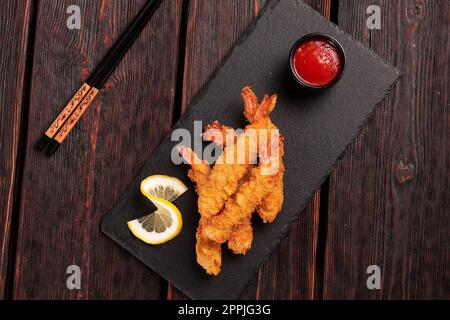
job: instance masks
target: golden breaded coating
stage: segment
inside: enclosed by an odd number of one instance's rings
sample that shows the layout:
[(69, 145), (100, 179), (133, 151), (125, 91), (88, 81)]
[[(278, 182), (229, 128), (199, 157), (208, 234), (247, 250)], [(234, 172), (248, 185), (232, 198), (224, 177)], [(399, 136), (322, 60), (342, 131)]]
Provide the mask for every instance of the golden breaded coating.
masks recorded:
[[(253, 239), (252, 216), (256, 209), (261, 218), (265, 223), (272, 222), (280, 211), (283, 203), (283, 188), (284, 166), (282, 161), (284, 149), (283, 137), (277, 135), (277, 141), (273, 144), (272, 130), (278, 130), (269, 117), (276, 104), (277, 96), (264, 96), (260, 105), (256, 96), (250, 88), (246, 87), (241, 91), (245, 109), (244, 115), (250, 123), (245, 127), (244, 133), (239, 135), (232, 128), (222, 125), (218, 121), (206, 126), (203, 138), (225, 148), (213, 168), (205, 161), (200, 160), (190, 148), (178, 147), (179, 153), (192, 165), (187, 175), (196, 185), (196, 191), (198, 195), (198, 205), (201, 218), (196, 233), (196, 248), (197, 262), (211, 275), (216, 275), (220, 273), (222, 260), (221, 244), (228, 241), (228, 248), (235, 254), (246, 254), (252, 245)], [(259, 156), (259, 165), (255, 165)]]
[[(250, 178), (241, 185), (236, 195), (228, 200), (222, 213), (212, 218), (208, 225), (204, 227), (204, 232), (207, 237), (219, 243), (223, 243), (230, 239), (230, 235), (234, 228), (251, 215), (261, 203), (264, 198), (273, 190), (274, 185), (279, 177), (280, 167), (282, 166), (281, 161), (284, 154), (284, 148), (283, 139), (280, 137), (278, 144), (273, 144), (268, 158), (263, 160), (257, 167), (252, 169)], [(277, 171), (273, 174), (268, 174), (273, 166), (277, 167)]]
[(235, 254), (246, 254), (249, 249), (251, 248), (253, 240), (253, 229), (251, 223), (251, 214), (249, 217), (244, 219), (245, 221), (241, 221), (239, 225), (237, 225), (231, 233), (228, 242), (228, 248)]
[(284, 138), (280, 135), (279, 163), (279, 167), (278, 171), (276, 175), (275, 183), (273, 188), (262, 201), (257, 210), (258, 214), (264, 223), (269, 223), (273, 222), (280, 211), (281, 211), (284, 199), (284, 182), (283, 184), (284, 176), (284, 162), (283, 164), (284, 141), (283, 143)]
[(252, 175), (249, 180), (242, 184), (236, 195), (228, 200), (222, 213), (212, 218), (209, 224), (205, 227), (204, 231), (207, 237), (219, 243), (223, 243), (228, 240), (233, 229), (237, 225), (245, 218), (253, 213), (262, 200), (271, 190), (275, 181), (276, 176), (270, 175), (263, 175), (261, 171), (263, 167), (259, 166), (252, 170)]
[[(222, 257), (221, 254), (221, 245), (216, 242), (211, 240), (204, 235), (203, 231), (203, 227), (207, 222), (207, 218), (201, 216), (199, 224), (196, 233), (196, 255), (198, 264), (204, 268), (208, 274), (213, 275), (220, 274)], [(210, 165), (205, 161), (199, 159), (192, 149), (180, 146), (176, 149), (191, 166), (191, 168), (188, 173), (188, 177), (196, 184), (196, 189), (197, 193), (206, 186), (206, 182), (211, 171)]]
[(196, 251), (197, 263), (205, 269), (208, 274), (212, 275), (216, 275), (220, 273), (222, 260), (221, 245), (214, 241), (209, 239), (204, 233), (203, 229), (204, 225), (208, 223), (207, 219), (202, 217), (199, 223), (196, 234)]
[(281, 169), (281, 172), (278, 173), (275, 181), (275, 185), (273, 191), (269, 192), (267, 196), (263, 199), (261, 203), (257, 209), (258, 214), (264, 223), (269, 223), (273, 222), (280, 211), (281, 211), (284, 199), (283, 181), (284, 169)]
[[(245, 254), (251, 247), (253, 239), (253, 232), (251, 224), (251, 219), (252, 213), (251, 213), (241, 221), (239, 225), (235, 226), (228, 241), (228, 248), (236, 254)], [(273, 221), (280, 210), (283, 200), (283, 171), (280, 167), (280, 174), (275, 185), (273, 190), (265, 197), (258, 208), (258, 212), (265, 222)], [(265, 96), (260, 107), (258, 104), (256, 96), (248, 87), (243, 90), (242, 94), (245, 106), (245, 116), (251, 123), (259, 120), (264, 113), (257, 110), (265, 110), (267, 114), (274, 109), (276, 101), (276, 96)], [(233, 140), (236, 136), (232, 128), (223, 125), (216, 121), (206, 127), (206, 131), (203, 136), (205, 140), (212, 141), (217, 144), (223, 146)], [(277, 129), (267, 116), (264, 122), (268, 130)], [(263, 152), (268, 151), (265, 147)]]
[[(267, 103), (262, 103), (254, 119), (254, 122), (246, 126), (244, 133), (237, 137), (235, 144), (226, 146), (223, 152), (217, 160), (208, 178), (207, 185), (199, 195), (198, 205), (200, 213), (205, 217), (211, 218), (216, 215), (221, 211), (229, 197), (236, 193), (239, 181), (247, 172), (252, 164), (256, 164), (258, 147), (258, 133), (260, 129), (266, 129), (271, 123), (269, 116), (276, 101), (276, 96), (264, 98)], [(243, 155), (242, 159), (238, 157)]]

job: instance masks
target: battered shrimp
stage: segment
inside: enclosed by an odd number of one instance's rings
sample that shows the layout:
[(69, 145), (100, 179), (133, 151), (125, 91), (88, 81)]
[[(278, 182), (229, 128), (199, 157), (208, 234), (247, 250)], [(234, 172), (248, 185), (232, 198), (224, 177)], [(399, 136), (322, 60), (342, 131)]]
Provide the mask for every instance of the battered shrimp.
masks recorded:
[[(228, 241), (228, 247), (236, 254), (245, 254), (251, 247), (253, 239), (253, 231), (251, 223), (252, 212), (246, 216), (233, 228)], [(283, 170), (280, 169), (277, 180), (272, 191), (264, 198), (258, 209), (258, 213), (264, 222), (272, 222), (281, 209), (283, 201)], [(264, 116), (266, 112), (269, 113), (274, 109), (276, 101), (276, 96), (269, 97), (265, 96), (260, 107), (258, 103), (256, 96), (250, 88), (247, 87), (243, 89), (242, 94), (245, 106), (245, 110), (244, 114), (250, 123), (254, 123)], [(222, 125), (217, 120), (210, 125), (206, 126), (206, 131), (203, 135), (204, 139), (214, 142), (223, 147), (237, 136), (232, 128)], [(265, 120), (268, 131), (276, 128), (267, 116)], [(266, 144), (260, 144), (263, 150), (259, 153), (267, 153)], [(248, 178), (241, 179), (244, 183)]]
[(265, 171), (269, 171), (274, 164), (274, 161), (279, 164), (284, 152), (284, 147), (282, 139), (280, 139), (278, 152), (272, 149), (267, 159), (263, 159), (259, 165), (251, 170), (251, 175), (248, 181), (244, 182), (240, 187), (236, 195), (229, 199), (226, 204), (224, 209), (220, 215), (213, 217), (203, 231), (207, 237), (219, 243), (223, 243), (230, 239), (230, 236), (234, 228), (240, 224), (242, 220), (251, 215), (261, 203), (264, 198), (270, 193), (278, 177), (279, 170), (273, 175), (266, 174)]
[[(191, 166), (187, 176), (196, 184), (196, 190), (199, 196), (198, 205), (201, 217), (196, 234), (196, 246), (197, 262), (205, 269), (208, 274), (217, 275), (221, 268), (221, 244), (228, 241), (228, 248), (236, 254), (245, 254), (251, 247), (253, 240), (253, 231), (251, 223), (252, 214), (256, 210), (264, 222), (272, 222), (281, 209), (283, 201), (283, 181), (284, 167), (282, 161), (284, 147), (282, 138), (273, 147), (270, 138), (270, 131), (277, 129), (270, 119), (269, 114), (274, 110), (277, 99), (276, 95), (264, 97), (260, 105), (256, 96), (250, 88), (246, 87), (241, 91), (245, 107), (244, 115), (250, 123), (245, 127), (243, 134), (237, 135), (233, 129), (222, 125), (217, 121), (206, 127), (206, 131), (203, 135), (204, 139), (211, 141), (225, 148), (213, 168), (205, 161), (200, 160), (190, 148), (178, 147), (178, 151)], [(275, 171), (268, 175), (266, 171), (276, 160), (279, 165)], [(269, 132), (268, 141), (262, 139), (262, 129)], [(258, 155), (261, 162), (256, 166)]]
[[(202, 216), (201, 217), (196, 233), (196, 255), (198, 264), (204, 268), (208, 274), (213, 275), (220, 274), (222, 257), (221, 254), (221, 244), (211, 240), (204, 235), (203, 228), (208, 223), (208, 219)], [(211, 171), (210, 165), (205, 161), (199, 159), (192, 149), (186, 147), (178, 146), (177, 149), (180, 154), (191, 166), (191, 168), (188, 173), (188, 177), (196, 184), (196, 189), (197, 193), (204, 188), (209, 175)]]
[[(259, 129), (266, 129), (271, 122), (269, 116), (273, 109), (276, 103), (276, 96), (270, 97), (266, 96), (263, 102), (258, 108), (250, 124), (246, 126), (244, 133), (238, 136), (235, 143), (231, 145), (227, 145), (218, 159), (209, 176), (204, 189), (200, 190), (198, 205), (200, 213), (205, 217), (211, 218), (216, 215), (221, 211), (229, 197), (233, 195), (237, 190), (239, 182), (248, 171), (251, 165), (256, 163), (257, 158), (258, 140)], [(240, 155), (244, 155), (245, 159), (239, 159)]]

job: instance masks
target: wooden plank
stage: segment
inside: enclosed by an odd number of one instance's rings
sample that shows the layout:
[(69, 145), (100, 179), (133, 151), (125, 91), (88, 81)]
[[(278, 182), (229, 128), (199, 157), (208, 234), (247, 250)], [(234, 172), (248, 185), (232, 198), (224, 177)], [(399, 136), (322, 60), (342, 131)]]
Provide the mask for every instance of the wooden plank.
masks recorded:
[(0, 86), (0, 115), (1, 119), (0, 132), (0, 249), (0, 300), (5, 298), (6, 285), (8, 272), (11, 242), (13, 215), (16, 209), (14, 202), (16, 195), (18, 177), (22, 159), (18, 157), (18, 153), (22, 130), (22, 119), (26, 77), (25, 71), (29, 40), (29, 32), (32, 7), (31, 1), (9, 2), (1, 1), (0, 6), (0, 44), (0, 74), (5, 76)]
[[(261, 0), (250, 0), (246, 1), (238, 0), (205, 1), (191, 0), (189, 5), (183, 88), (183, 110), (189, 105), (195, 95), (205, 84), (213, 72), (249, 25), (257, 15), (266, 2)], [(287, 238), (280, 245), (272, 257), (255, 277), (244, 292), (241, 298), (245, 299), (284, 298), (312, 298), (314, 294), (315, 260), (318, 230), (318, 220), (320, 196), (318, 191), (303, 213), (299, 221), (294, 225)], [(306, 1), (316, 9), (329, 14), (329, 1)], [(186, 297), (173, 287), (169, 286), (168, 299), (185, 299)]]
[[(400, 69), (403, 75), (395, 90), (377, 111), (375, 116), (345, 155), (331, 176), (328, 215), (328, 227), (325, 266), (324, 299), (431, 299), (435, 298), (448, 299), (450, 290), (449, 249), (449, 210), (450, 120), (448, 104), (449, 98), (449, 1), (378, 1), (339, 1), (339, 25)], [(381, 6), (382, 23), (381, 30), (367, 31), (365, 9), (372, 4)], [(370, 265), (379, 265), (382, 275), (381, 290), (368, 290), (366, 269)]]
[[(48, 158), (33, 150), (33, 145), (46, 127), (142, 7), (144, 0), (90, 1), (73, 0), (55, 1), (46, 0), (39, 3), (30, 105), (29, 130), (21, 203), (13, 298), (22, 299), (129, 299), (160, 299), (162, 284), (159, 277), (102, 234), (99, 228), (101, 218), (117, 201), (135, 174), (169, 130), (172, 122), (178, 58), (179, 30), (181, 15), (181, 1), (165, 1), (112, 76), (93, 105), (55, 156)], [(75, 4), (81, 7), (82, 30), (70, 30), (66, 27), (67, 7)], [(70, 265), (78, 265), (81, 269), (81, 290), (68, 290), (66, 269)]]

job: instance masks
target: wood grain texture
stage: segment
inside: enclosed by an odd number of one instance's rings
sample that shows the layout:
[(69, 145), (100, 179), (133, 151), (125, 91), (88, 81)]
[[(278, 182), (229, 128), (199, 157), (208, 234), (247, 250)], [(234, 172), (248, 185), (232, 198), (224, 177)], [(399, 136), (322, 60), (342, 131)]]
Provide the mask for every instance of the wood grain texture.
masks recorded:
[[(55, 156), (48, 158), (33, 150), (33, 145), (42, 133), (141, 8), (145, 0), (89, 1), (74, 0), (58, 1), (39, 1), (29, 118), (29, 130), (22, 192), (13, 298), (22, 299), (152, 299), (161, 298), (161, 281), (159, 277), (102, 234), (99, 229), (101, 218), (116, 202), (135, 174), (170, 129), (172, 122), (178, 56), (179, 28), (181, 16), (181, 1), (164, 1), (155, 15), (107, 83), (96, 100)], [(80, 266), (82, 274), (81, 290), (69, 291), (66, 286), (66, 268), (73, 264)], [(82, 30), (70, 30), (66, 27), (67, 7), (74, 4), (81, 6)]]
[[(182, 107), (184, 111), (193, 98), (205, 84), (213, 72), (220, 64), (248, 26), (256, 17), (267, 1), (258, 0), (230, 0), (212, 1), (190, 0), (189, 5), (182, 99)], [(242, 299), (264, 299), (279, 298), (298, 299), (313, 298), (316, 266), (316, 253), (320, 196), (318, 191), (304, 211), (298, 221), (269, 260), (251, 282), (241, 296)], [(305, 1), (318, 11), (325, 13), (329, 18), (330, 8), (329, 1), (313, 1)], [(185, 299), (186, 297), (173, 287), (169, 286), (168, 299)]]
[[(26, 157), (19, 221), (19, 231), (13, 298), (62, 298), (66, 299), (123, 298), (150, 299), (164, 297), (167, 284), (117, 245), (99, 233), (99, 220), (114, 205), (136, 172), (150, 155), (172, 125), (182, 0), (166, 1), (108, 83), (98, 99), (54, 158), (48, 159), (33, 150), (34, 143), (140, 8), (144, 0), (59, 1), (41, 0), (37, 8), (28, 1), (0, 1), (0, 29), (9, 31), (0, 33), (0, 73), (9, 77), (0, 87), (0, 299), (4, 298), (11, 232), (12, 213), (20, 206), (12, 201), (16, 190), (18, 158)], [(449, 79), (449, 5), (447, 0), (421, 1), (339, 1), (339, 3), (339, 26), (402, 70), (404, 76), (396, 90), (380, 108), (332, 173), (330, 183), (323, 299), (450, 298), (448, 219), (450, 150)], [(186, 108), (245, 29), (264, 5), (265, 0), (189, 0), (188, 28), (181, 108)], [(316, 260), (320, 195), (318, 191), (280, 246), (243, 293), (242, 298), (313, 298), (322, 274)], [(31, 12), (38, 9), (35, 53), (33, 60), (30, 115), (28, 124), (22, 123), (23, 111), (25, 65)], [(376, 3), (382, 8), (382, 30), (369, 32), (366, 26), (366, 7)], [(82, 268), (82, 291), (69, 291), (66, 287), (66, 267), (76, 263)], [(382, 268), (382, 291), (366, 289), (366, 267), (373, 263)], [(82, 14), (82, 30), (67, 30), (65, 9), (72, 4), (80, 5)], [(308, 4), (327, 17), (331, 14), (331, 0), (308, 0)], [(17, 155), (18, 145), (24, 124), (29, 126), (26, 153)], [(185, 298), (169, 286), (168, 299)]]
[(0, 300), (5, 299), (5, 294), (10, 252), (13, 214), (16, 208), (14, 202), (17, 189), (18, 174), (20, 174), (18, 150), (22, 124), (23, 105), (24, 101), (26, 57), (29, 43), (31, 11), (32, 6), (30, 1), (10, 2), (1, 1), (0, 6), (0, 48), (0, 73), (3, 77), (0, 88), (0, 200)]
[[(450, 290), (449, 221), (450, 191), (449, 174), (450, 161), (449, 64), (449, 33), (450, 9), (448, 1), (367, 1), (339, 1), (339, 26), (370, 47), (381, 56), (399, 68), (403, 75), (395, 90), (379, 108), (375, 116), (345, 155), (331, 175), (328, 216), (328, 226), (325, 265), (324, 299), (430, 299), (435, 298), (448, 299)], [(367, 31), (365, 9), (372, 4), (381, 6), (382, 22), (381, 30)], [(380, 266), (382, 273), (382, 290), (368, 290), (366, 286), (366, 267), (374, 264)]]

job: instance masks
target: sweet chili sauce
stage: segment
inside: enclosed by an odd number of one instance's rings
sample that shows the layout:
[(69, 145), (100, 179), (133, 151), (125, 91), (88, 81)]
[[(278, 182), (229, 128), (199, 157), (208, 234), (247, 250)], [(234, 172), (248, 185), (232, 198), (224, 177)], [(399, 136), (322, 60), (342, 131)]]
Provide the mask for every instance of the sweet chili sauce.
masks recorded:
[(313, 86), (324, 86), (331, 83), (341, 74), (342, 68), (342, 58), (336, 46), (329, 40), (321, 38), (311, 38), (299, 44), (293, 56), (293, 65), (298, 76), (306, 83)]

